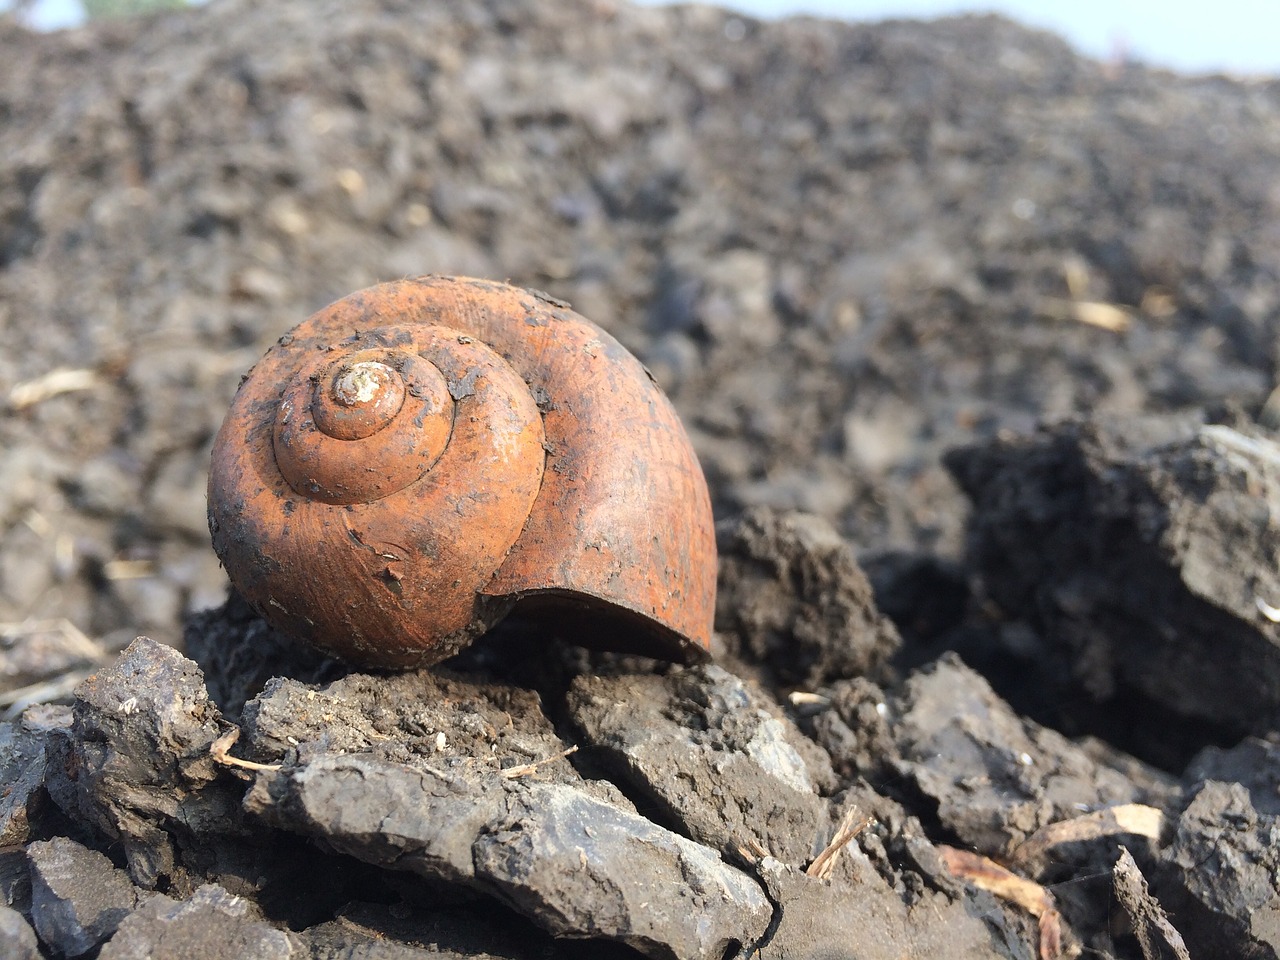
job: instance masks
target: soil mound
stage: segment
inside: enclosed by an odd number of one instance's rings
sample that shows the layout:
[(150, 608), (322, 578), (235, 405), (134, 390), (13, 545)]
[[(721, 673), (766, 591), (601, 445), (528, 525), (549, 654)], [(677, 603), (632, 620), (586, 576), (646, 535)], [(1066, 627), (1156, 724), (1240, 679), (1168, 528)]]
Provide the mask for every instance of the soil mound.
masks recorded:
[[(614, 0), (417, 4), (392, 0), (219, 0), (193, 10), (43, 36), (0, 27), (0, 404), (0, 696), (0, 952), (7, 956), (382, 957), (927, 958), (1278, 957), (1280, 590), (1276, 575), (1280, 401), (1269, 401), (1280, 359), (1280, 81), (1185, 76), (1081, 58), (1057, 38), (990, 16), (859, 25), (801, 18), (765, 23), (709, 7), (635, 8)], [(673, 397), (710, 479), (722, 556), (716, 664), (682, 669), (500, 630), (440, 669), (376, 678), (293, 648), (226, 591), (204, 520), (208, 448), (240, 376), (282, 333), (322, 305), (373, 282), (429, 272), (488, 276), (546, 290), (617, 335)]]

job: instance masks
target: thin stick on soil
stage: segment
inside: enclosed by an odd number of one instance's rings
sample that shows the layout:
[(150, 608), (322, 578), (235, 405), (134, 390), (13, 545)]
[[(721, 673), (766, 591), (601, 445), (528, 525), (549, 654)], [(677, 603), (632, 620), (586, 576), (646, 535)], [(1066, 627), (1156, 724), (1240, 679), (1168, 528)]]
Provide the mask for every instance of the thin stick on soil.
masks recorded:
[(841, 850), (875, 822), (874, 818), (869, 816), (858, 819), (857, 806), (850, 808), (843, 817), (831, 841), (806, 868), (805, 873), (810, 876), (822, 880), (828, 879), (834, 870), (837, 857)]
[(70, 671), (55, 678), (5, 692), (0, 698), (0, 708), (4, 708), (4, 712), (0, 715), (0, 720), (7, 721), (15, 720), (30, 706), (61, 699), (72, 694), (76, 687), (94, 672), (93, 670)]
[(281, 769), (281, 764), (263, 764), (238, 758), (230, 755), (229, 750), (237, 741), (241, 732), (239, 727), (233, 727), (215, 740), (210, 746), (210, 753), (215, 763), (231, 767), (257, 771), (272, 771)]
[(1137, 835), (1158, 841), (1164, 821), (1163, 813), (1156, 808), (1140, 804), (1123, 804), (1098, 810), (1070, 819), (1049, 824), (1033, 834), (1013, 851), (1011, 857), (1013, 865), (1023, 868), (1035, 865), (1054, 847), (1065, 843), (1085, 841), (1111, 835)]
[(1039, 960), (1058, 960), (1062, 955), (1061, 918), (1051, 893), (1043, 886), (1016, 874), (990, 859), (975, 853), (939, 844), (938, 849), (947, 868), (951, 874), (1018, 906), (1037, 918), (1039, 930)]
[(513, 779), (534, 774), (542, 766), (567, 757), (578, 751), (578, 746), (574, 745), (559, 753), (536, 761), (511, 767), (500, 771), (502, 778)]

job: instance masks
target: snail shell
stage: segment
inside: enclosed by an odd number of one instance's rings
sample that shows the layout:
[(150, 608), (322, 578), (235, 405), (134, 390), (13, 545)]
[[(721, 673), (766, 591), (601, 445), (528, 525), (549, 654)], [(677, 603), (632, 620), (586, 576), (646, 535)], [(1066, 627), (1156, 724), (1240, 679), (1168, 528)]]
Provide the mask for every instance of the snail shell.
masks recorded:
[(514, 609), (548, 616), (578, 642), (686, 661), (704, 659), (713, 619), (716, 559), (710, 502), (704, 477), (675, 411), (641, 364), (608, 334), (555, 299), (507, 285), (465, 278), (427, 277), (362, 290), (323, 309), (281, 338), (243, 381), (213, 447), (208, 514), (214, 545), (236, 588), (277, 628), (360, 666), (400, 668), (432, 663), (453, 654)]

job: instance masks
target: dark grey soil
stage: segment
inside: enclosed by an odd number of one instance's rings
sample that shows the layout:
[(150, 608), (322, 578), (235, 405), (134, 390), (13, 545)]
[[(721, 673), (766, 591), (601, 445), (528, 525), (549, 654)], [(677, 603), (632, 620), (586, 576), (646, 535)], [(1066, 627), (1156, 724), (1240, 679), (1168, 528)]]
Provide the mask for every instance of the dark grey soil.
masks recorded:
[[(0, 23), (0, 697), (0, 956), (371, 957), (1023, 958), (1082, 955), (1117, 958), (1280, 958), (1280, 396), (1270, 401), (1280, 357), (1280, 81), (1197, 78), (1080, 58), (1057, 39), (992, 17), (860, 25), (801, 19), (764, 24), (706, 7), (636, 9), (616, 0), (477, 0), (461, 3), (219, 0), (191, 11), (40, 37)], [(379, 280), (429, 272), (504, 277), (568, 300), (639, 354), (679, 407), (711, 483), (722, 559), (714, 665), (687, 669), (584, 651), (511, 624), (438, 670), (374, 678), (294, 647), (227, 592), (204, 522), (208, 448), (239, 377), (280, 334), (326, 302)], [(956, 850), (980, 854), (1045, 887), (1038, 918), (956, 867)], [(830, 859), (841, 825), (857, 835)]]

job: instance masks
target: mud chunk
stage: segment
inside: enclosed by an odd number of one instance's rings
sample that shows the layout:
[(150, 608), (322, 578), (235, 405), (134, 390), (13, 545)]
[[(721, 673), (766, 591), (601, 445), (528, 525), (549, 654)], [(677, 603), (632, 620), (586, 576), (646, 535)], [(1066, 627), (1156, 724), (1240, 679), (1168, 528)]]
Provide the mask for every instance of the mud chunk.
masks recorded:
[[(567, 749), (541, 710), (537, 694), (514, 687), (479, 684), (428, 670), (388, 677), (354, 674), (317, 689), (291, 680), (275, 680), (244, 709), (247, 754), (267, 763), (286, 761), (284, 770), (259, 776), (245, 802), (246, 810), (268, 823), (309, 836), (322, 837), (329, 846), (364, 861), (447, 882), (475, 885), (471, 844), (487, 823), (501, 812), (505, 800), (501, 767), (553, 758)], [(580, 781), (567, 760), (558, 760), (539, 767), (542, 776)]]
[[(458, 960), (480, 956), (503, 960), (541, 960), (556, 955), (558, 945), (544, 932), (513, 914), (504, 915), (492, 902), (482, 901), (473, 904), (435, 905), (425, 910), (403, 902), (388, 905), (363, 902), (347, 903), (335, 920), (306, 929), (304, 935), (311, 945), (313, 960)], [(636, 960), (633, 950), (597, 941), (590, 946), (591, 955), (606, 960)]]
[(1273, 739), (1267, 740), (1250, 737), (1231, 749), (1207, 748), (1192, 761), (1184, 772), (1183, 781), (1191, 792), (1200, 781), (1237, 782), (1248, 792), (1251, 805), (1259, 815), (1280, 816), (1280, 744)]
[(947, 464), (974, 503), (968, 551), (991, 596), (1007, 616), (1027, 619), (1044, 635), (1052, 651), (1099, 700), (1141, 695), (1176, 715), (1211, 721), (1241, 732), (1273, 724), (1280, 710), (1280, 619), (1269, 614), (1280, 602), (1280, 570), (1273, 561), (1280, 549), (1280, 446), (1273, 436), (1245, 423), (1205, 423), (1185, 417), (1080, 420), (1042, 429), (1034, 434), (952, 452)]
[(443, 882), (475, 886), (472, 842), (492, 819), (500, 814), (503, 801), (501, 787), (495, 780), (435, 774), (366, 756), (320, 755), (276, 773), (261, 774), (245, 801), (246, 811), (273, 826), (323, 839), (328, 847), (368, 863), (406, 871)]
[[(261, 776), (246, 801), (247, 809), (276, 825), (323, 838), (327, 846), (365, 861), (497, 895), (555, 935), (615, 938), (659, 957), (720, 957), (729, 939), (762, 932), (770, 917), (767, 902), (751, 879), (721, 862), (714, 852), (573, 786), (503, 778), (500, 772), (462, 764), (443, 777), (366, 757), (318, 756), (295, 768)], [(679, 901), (691, 889), (698, 909)]]
[(843, 777), (858, 775), (877, 780), (896, 775), (889, 763), (897, 753), (889, 723), (886, 693), (881, 688), (863, 677), (834, 683), (829, 690), (825, 706), (804, 719), (804, 727), (829, 754), (834, 769)]
[(290, 639), (269, 626), (233, 588), (225, 603), (216, 608), (196, 613), (187, 619), (183, 634), (186, 653), (201, 667), (210, 696), (229, 719), (238, 718), (245, 703), (260, 693), (269, 679), (282, 676), (305, 682), (315, 682), (335, 677), (344, 672), (331, 658), (326, 658), (307, 645)]
[(210, 756), (210, 746), (220, 733), (218, 711), (209, 699), (198, 667), (171, 647), (140, 637), (111, 665), (86, 680), (77, 688), (71, 729), (52, 735), (49, 792), (68, 817), (88, 823), (121, 845), (133, 877), (141, 886), (153, 887), (159, 878), (172, 875), (178, 862), (175, 841), (188, 841), (200, 834), (226, 835), (239, 799), (229, 790), (207, 789), (220, 775)]
[(612, 772), (644, 796), (645, 805), (656, 804), (665, 822), (678, 824), (693, 838), (730, 855), (741, 844), (752, 840), (783, 861), (804, 866), (821, 849), (830, 833), (829, 805), (816, 792), (818, 787), (829, 790), (834, 779), (827, 761), (758, 691), (716, 665), (673, 672), (665, 676), (577, 677), (566, 699), (572, 718)]
[(0, 848), (0, 901), (26, 915), (30, 915), (31, 894), (30, 865), (24, 849), (19, 846)]
[[(301, 760), (332, 753), (367, 755), (415, 767), (445, 769), (483, 761), (492, 769), (543, 759), (566, 748), (542, 710), (538, 693), (515, 686), (477, 681), (438, 669), (383, 676), (356, 673), (317, 688), (291, 679), (275, 679), (244, 710), (245, 745), (255, 759), (271, 763), (293, 755)], [(541, 768), (544, 773), (573, 771), (567, 762)]]
[(717, 525), (717, 540), (721, 564), (715, 628), (723, 634), (729, 653), (747, 663), (764, 665), (778, 684), (813, 687), (877, 670), (901, 642), (893, 625), (877, 611), (871, 589), (849, 546), (827, 521), (815, 515), (755, 508), (738, 519)]
[(36, 935), (21, 913), (7, 905), (0, 903), (0, 954), (10, 960), (36, 960), (40, 957)]
[(139, 893), (125, 872), (114, 867), (107, 857), (66, 837), (29, 844), (27, 851), (31, 869), (32, 891), (32, 920), (41, 940), (62, 956), (77, 957), (92, 950), (112, 935), (123, 920), (137, 905)]
[(121, 922), (118, 930), (99, 955), (99, 960), (150, 960), (154, 957), (197, 957), (201, 960), (289, 960), (311, 956), (300, 937), (273, 927), (260, 919), (246, 900), (232, 895), (218, 885), (202, 885), (188, 901), (178, 902), (162, 895), (155, 895)]
[(42, 805), (46, 802), (46, 795), (42, 789), (46, 766), (44, 737), (33, 733), (14, 723), (0, 723), (0, 784), (5, 785), (0, 792), (0, 846), (24, 843), (29, 839), (31, 822), (39, 817)]
[(537, 768), (541, 777), (582, 783), (567, 760), (553, 759), (568, 749), (542, 711), (538, 694), (517, 687), (478, 683), (432, 670), (382, 677), (356, 673), (316, 688), (291, 680), (276, 679), (244, 709), (245, 754), (264, 763), (286, 762), (279, 775), (260, 775), (245, 802), (247, 811), (264, 821), (304, 835), (323, 837), (328, 844), (359, 859), (449, 882), (471, 884), (474, 873), (470, 848), (474, 836), (502, 804), (502, 768), (552, 759)]
[[(774, 860), (764, 860), (759, 871), (781, 920), (758, 950), (759, 960), (790, 960), (797, 957), (814, 958), (839, 955), (831, 952), (833, 944), (857, 944), (857, 960), (898, 960), (903, 957), (946, 957), (952, 960), (993, 960), (1028, 956), (1012, 947), (995, 948), (996, 939), (971, 905), (930, 889), (908, 906), (901, 895), (884, 884), (862, 884), (824, 883)], [(1004, 927), (1004, 920), (998, 914), (989, 922)], [(1015, 934), (1008, 937), (1006, 944), (1022, 939)]]
[(1100, 807), (1148, 800), (1128, 778), (1094, 761), (1086, 751), (1059, 734), (1018, 716), (994, 694), (987, 682), (951, 654), (908, 679), (900, 698), (890, 703), (890, 723), (900, 756), (895, 765), (902, 775), (909, 778), (923, 794), (938, 804), (937, 814), (943, 824), (979, 852), (994, 857), (1008, 856), (1037, 829)]
[(756, 881), (722, 862), (714, 851), (564, 785), (534, 784), (512, 796), (508, 809), (474, 842), (476, 869), (515, 907), (555, 935), (580, 936), (587, 934), (618, 940), (658, 960), (721, 960), (729, 948), (751, 944), (765, 932), (773, 911)]
[(1259, 813), (1250, 801), (1249, 792), (1241, 784), (1207, 781), (1202, 785), (1178, 820), (1174, 836), (1163, 856), (1163, 899), (1175, 917), (1192, 956), (1245, 958), (1258, 960), (1280, 957), (1280, 816)]
[(282, 765), (260, 773), (245, 800), (245, 810), (261, 822), (322, 840), (325, 846), (369, 863), (499, 898), (554, 935), (617, 940), (656, 957), (721, 957), (729, 945), (763, 933), (772, 912), (756, 882), (721, 861), (716, 852), (642, 818), (614, 786), (585, 780), (562, 755), (567, 748), (541, 710), (539, 696), (527, 690), (421, 671), (388, 678), (354, 674), (316, 690), (292, 681), (274, 680), (244, 711), (247, 754)]

